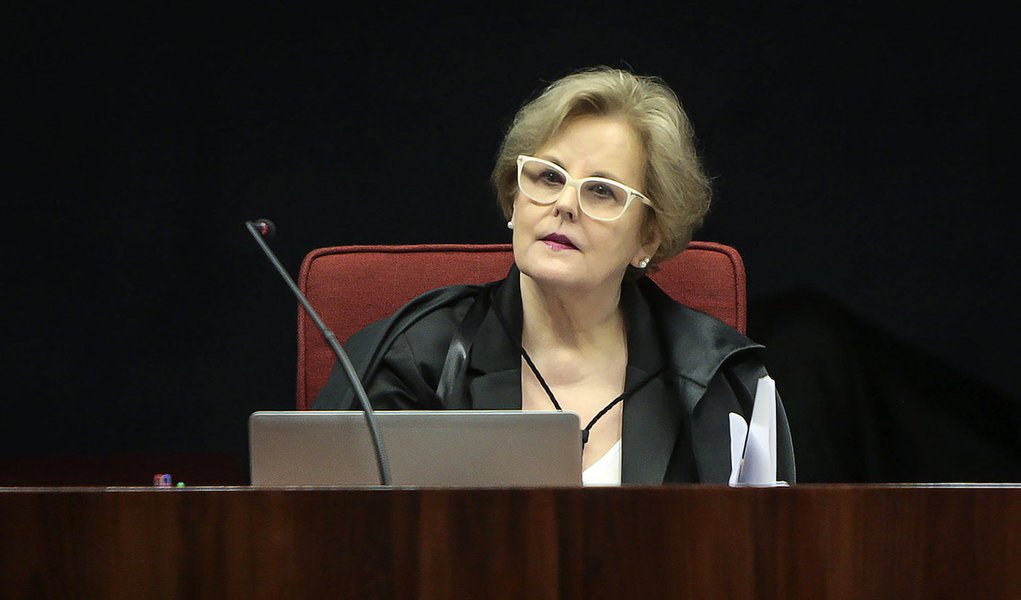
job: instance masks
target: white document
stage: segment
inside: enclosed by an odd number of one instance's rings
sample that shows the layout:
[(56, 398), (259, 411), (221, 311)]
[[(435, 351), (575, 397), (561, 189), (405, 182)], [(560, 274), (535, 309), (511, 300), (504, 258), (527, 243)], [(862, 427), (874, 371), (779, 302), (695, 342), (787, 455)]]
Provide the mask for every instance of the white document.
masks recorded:
[(750, 424), (746, 424), (743, 418), (735, 413), (730, 413), (731, 451), (732, 472), (729, 481), (731, 485), (772, 485), (783, 484), (776, 481), (777, 467), (777, 431), (775, 382), (766, 375), (758, 380)]

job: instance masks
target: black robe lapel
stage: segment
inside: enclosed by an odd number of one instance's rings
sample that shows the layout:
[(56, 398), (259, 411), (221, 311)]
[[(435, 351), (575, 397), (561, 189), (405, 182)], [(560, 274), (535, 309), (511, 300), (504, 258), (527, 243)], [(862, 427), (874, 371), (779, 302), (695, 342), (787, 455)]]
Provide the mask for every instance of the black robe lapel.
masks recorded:
[(520, 410), (522, 406), (521, 394), (520, 341), (523, 320), (521, 304), (519, 271), (513, 265), (507, 277), (500, 285), (493, 289), (490, 309), (480, 326), (469, 360), (468, 408), (479, 410)]
[(522, 406), (521, 397), (521, 373), (519, 369), (485, 374), (475, 378), (469, 384), (469, 389), (471, 409), (480, 410), (521, 410)]
[[(661, 377), (656, 377), (637, 390), (625, 400), (623, 412), (621, 482), (629, 484), (659, 484), (663, 482), (684, 418), (683, 407), (673, 399), (670, 390)], [(648, 375), (645, 371), (628, 366), (627, 380), (642, 379)]]
[[(737, 413), (748, 421), (751, 415), (746, 415), (732, 393), (717, 393), (714, 387), (728, 385), (724, 381), (715, 381), (709, 389), (691, 380), (679, 378), (678, 385), (686, 405), (690, 405), (691, 441), (699, 482), (726, 484), (729, 480), (731, 469), (731, 457), (730, 412)], [(705, 396), (714, 396), (713, 401), (701, 402)]]
[(626, 319), (628, 354), (625, 388), (626, 397), (623, 410), (621, 482), (632, 484), (662, 484), (684, 419), (683, 406), (676, 401), (664, 378), (663, 342), (655, 326), (653, 315), (633, 283), (625, 282), (622, 287), (621, 302)]
[(622, 483), (657, 484), (663, 483), (672, 458), (682, 459), (688, 448), (677, 448), (678, 440), (690, 440), (698, 481), (726, 483), (730, 473), (730, 447), (729, 412), (745, 415), (738, 403), (723, 401), (732, 394), (720, 393), (717, 401), (702, 404), (701, 400), (717, 391), (706, 387), (712, 382), (718, 386), (727, 384), (715, 376), (721, 365), (737, 351), (761, 347), (709, 316), (679, 305), (648, 279), (641, 279), (636, 285), (625, 282), (622, 288), (622, 301), (628, 321), (628, 384), (660, 368), (662, 374), (625, 401), (622, 440)]

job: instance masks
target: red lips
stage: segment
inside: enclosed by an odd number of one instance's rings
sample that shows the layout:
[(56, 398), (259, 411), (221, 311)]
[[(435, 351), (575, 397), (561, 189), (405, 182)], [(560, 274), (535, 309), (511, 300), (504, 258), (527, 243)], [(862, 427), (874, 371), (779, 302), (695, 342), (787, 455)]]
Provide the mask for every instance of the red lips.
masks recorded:
[(560, 248), (561, 249), (572, 249), (577, 250), (577, 248), (570, 238), (564, 235), (557, 233), (552, 233), (541, 239), (554, 249)]

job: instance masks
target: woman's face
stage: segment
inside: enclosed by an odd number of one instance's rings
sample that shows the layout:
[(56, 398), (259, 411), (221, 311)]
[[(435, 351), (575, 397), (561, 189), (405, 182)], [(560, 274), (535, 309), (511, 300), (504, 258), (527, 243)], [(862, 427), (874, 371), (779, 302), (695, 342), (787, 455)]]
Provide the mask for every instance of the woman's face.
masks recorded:
[[(621, 217), (614, 221), (599, 221), (586, 216), (578, 205), (578, 189), (567, 185), (552, 204), (538, 204), (518, 190), (513, 209), (513, 249), (515, 261), (521, 272), (541, 284), (559, 286), (584, 291), (604, 287), (608, 289), (619, 287), (628, 265), (638, 266), (643, 258), (652, 257), (658, 247), (660, 238), (655, 226), (645, 226), (647, 206), (636, 198)], [(611, 179), (644, 192), (644, 159), (641, 144), (633, 128), (621, 117), (582, 116), (568, 120), (551, 140), (533, 155), (557, 164), (575, 178), (596, 176)]]

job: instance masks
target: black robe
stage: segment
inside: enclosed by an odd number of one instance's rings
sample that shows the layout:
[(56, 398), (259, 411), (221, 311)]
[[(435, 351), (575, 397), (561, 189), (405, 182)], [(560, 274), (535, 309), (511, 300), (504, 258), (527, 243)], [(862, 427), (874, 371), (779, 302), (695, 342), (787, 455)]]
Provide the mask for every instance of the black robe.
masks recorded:
[[(676, 303), (647, 277), (622, 283), (621, 300), (626, 325), (628, 354), (623, 412), (621, 481), (625, 484), (650, 484), (695, 482), (726, 483), (731, 473), (729, 413), (735, 412), (750, 421), (757, 381), (767, 374), (760, 355), (763, 348), (719, 320)], [(345, 346), (376, 410), (448, 410), (521, 410), (521, 372), (520, 333), (523, 321), (518, 270), (513, 268), (506, 279), (482, 286), (455, 286), (424, 293), (390, 317), (370, 325), (353, 335)], [(473, 313), (479, 315), (464, 367), (459, 373), (460, 394), (436, 394), (452, 339), (463, 331), (462, 322), (473, 306), (482, 303)], [(340, 366), (336, 364), (327, 383), (312, 405), (315, 410), (350, 410), (360, 408)], [(793, 483), (795, 479), (794, 455), (786, 415), (777, 396), (777, 479)]]

